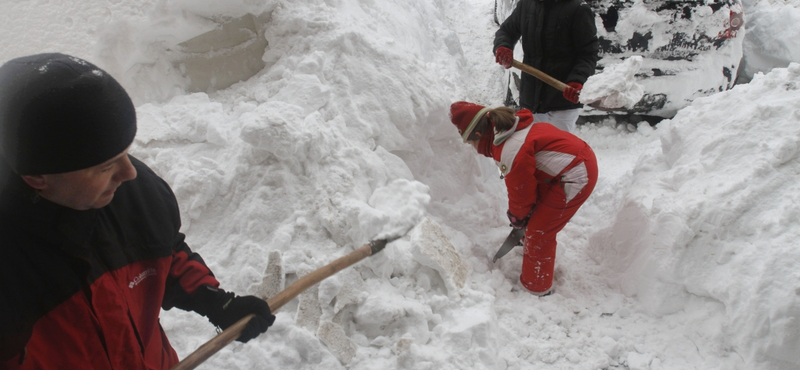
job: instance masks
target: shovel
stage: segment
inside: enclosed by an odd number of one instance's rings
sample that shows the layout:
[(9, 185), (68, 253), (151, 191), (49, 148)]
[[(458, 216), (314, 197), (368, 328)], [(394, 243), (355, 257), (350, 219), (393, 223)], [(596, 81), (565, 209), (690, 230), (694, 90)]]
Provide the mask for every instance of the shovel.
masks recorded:
[(493, 258), (492, 262), (496, 264), (496, 261), (504, 256), (509, 252), (516, 246), (522, 245), (521, 241), (525, 234), (525, 229), (512, 229), (512, 230), (502, 245)]
[(512, 66), (535, 77), (539, 79), (558, 90), (563, 92), (567, 86), (566, 84), (539, 70), (516, 60), (512, 60)]
[[(512, 66), (537, 78), (560, 91), (563, 92), (568, 85), (537, 69), (531, 66), (525, 64), (516, 60), (512, 60)], [(591, 102), (593, 103), (585, 104), (593, 108), (610, 112), (615, 110), (613, 109), (607, 108), (600, 106), (598, 102)]]
[[(313, 285), (367, 257), (382, 251), (388, 243), (397, 238), (389, 240), (385, 239), (375, 240), (336, 260), (304, 276), (276, 295), (268, 299), (267, 303), (272, 311), (274, 312)], [(255, 314), (250, 314), (241, 319), (207, 342), (169, 370), (186, 370), (193, 369), (231, 342), (237, 339), (246, 325)]]

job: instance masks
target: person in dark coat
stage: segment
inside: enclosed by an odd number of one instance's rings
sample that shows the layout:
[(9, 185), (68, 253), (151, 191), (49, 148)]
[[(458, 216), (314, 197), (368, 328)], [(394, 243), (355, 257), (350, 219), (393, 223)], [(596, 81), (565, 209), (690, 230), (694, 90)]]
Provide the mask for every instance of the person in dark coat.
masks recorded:
[(212, 324), (224, 329), (249, 314), (255, 314), (237, 340), (245, 342), (266, 331), (275, 320), (266, 301), (254, 296), (240, 296), (224, 291), (201, 257), (188, 247), (180, 230), (179, 207), (170, 186), (146, 165), (127, 153), (136, 133), (136, 113), (130, 97), (112, 76), (85, 60), (62, 54), (39, 54), (10, 60), (0, 68), (0, 278), (0, 369), (168, 369), (180, 362), (159, 323), (160, 310), (175, 307), (205, 315)]
[(594, 74), (599, 55), (599, 44), (595, 22), (595, 17), (590, 7), (581, 0), (519, 0), (511, 15), (505, 20), (495, 34), (494, 51), (496, 61), (507, 69), (511, 67), (515, 44), (521, 39), (524, 56), (523, 63), (533, 67), (568, 85), (563, 93), (527, 73), (522, 73), (519, 97), (520, 106), (534, 112), (534, 122), (548, 122), (565, 131), (572, 132), (582, 106), (579, 102), (579, 94), (589, 76)]

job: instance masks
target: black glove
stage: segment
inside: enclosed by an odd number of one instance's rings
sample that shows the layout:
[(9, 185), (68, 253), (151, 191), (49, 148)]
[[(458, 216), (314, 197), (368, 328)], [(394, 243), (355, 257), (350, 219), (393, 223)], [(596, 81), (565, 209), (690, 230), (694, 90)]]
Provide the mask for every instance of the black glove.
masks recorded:
[(255, 314), (242, 331), (236, 341), (244, 343), (264, 332), (274, 323), (275, 319), (266, 301), (254, 296), (237, 296), (233, 293), (211, 287), (203, 284), (195, 293), (198, 303), (194, 310), (200, 314), (207, 317), (212, 324), (224, 330), (249, 314)]
[(522, 219), (518, 218), (512, 214), (509, 209), (509, 211), (507, 211), (507, 215), (510, 221), (510, 226), (516, 229), (521, 229), (525, 228), (530, 218), (530, 214), (526, 217)]

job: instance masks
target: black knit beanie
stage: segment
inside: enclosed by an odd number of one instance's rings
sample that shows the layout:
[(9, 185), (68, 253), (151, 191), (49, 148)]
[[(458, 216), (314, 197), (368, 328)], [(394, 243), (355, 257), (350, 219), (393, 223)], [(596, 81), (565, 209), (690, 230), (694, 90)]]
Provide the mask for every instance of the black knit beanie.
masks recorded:
[(0, 66), (0, 155), (18, 175), (36, 175), (64, 173), (87, 168), (103, 163), (124, 151), (133, 141), (136, 131), (136, 115), (132, 101), (121, 85), (107, 73), (89, 62), (67, 55), (54, 53), (34, 55), (13, 59)]

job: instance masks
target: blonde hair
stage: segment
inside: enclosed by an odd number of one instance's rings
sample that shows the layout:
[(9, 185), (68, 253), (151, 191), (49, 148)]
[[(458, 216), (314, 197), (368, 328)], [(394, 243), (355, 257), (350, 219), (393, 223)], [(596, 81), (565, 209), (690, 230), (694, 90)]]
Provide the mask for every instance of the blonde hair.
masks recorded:
[(508, 130), (512, 128), (516, 121), (515, 111), (511, 108), (507, 107), (498, 107), (491, 110), (492, 114), (492, 118), (494, 125), (495, 129), (499, 131), (504, 131)]
[[(516, 120), (515, 112), (512, 108), (506, 107), (497, 107), (489, 110), (484, 116), (480, 118), (474, 129), (467, 140), (472, 141), (479, 139), (478, 133), (482, 135), (486, 133), (491, 128), (491, 124), (494, 123), (494, 128), (501, 132), (512, 128)], [(490, 118), (488, 113), (492, 113)]]

